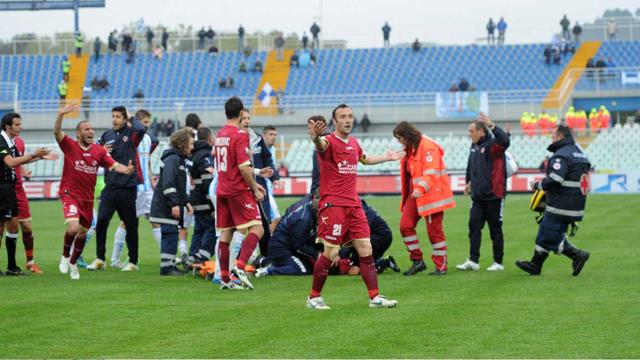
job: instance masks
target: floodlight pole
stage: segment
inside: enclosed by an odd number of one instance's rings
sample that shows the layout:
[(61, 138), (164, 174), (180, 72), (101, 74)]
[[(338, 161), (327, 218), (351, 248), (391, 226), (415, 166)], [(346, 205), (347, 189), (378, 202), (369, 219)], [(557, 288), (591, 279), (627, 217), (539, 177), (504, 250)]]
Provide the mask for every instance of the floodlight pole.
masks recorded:
[(79, 0), (75, 0), (73, 1), (74, 19), (74, 32), (77, 34), (79, 31)]

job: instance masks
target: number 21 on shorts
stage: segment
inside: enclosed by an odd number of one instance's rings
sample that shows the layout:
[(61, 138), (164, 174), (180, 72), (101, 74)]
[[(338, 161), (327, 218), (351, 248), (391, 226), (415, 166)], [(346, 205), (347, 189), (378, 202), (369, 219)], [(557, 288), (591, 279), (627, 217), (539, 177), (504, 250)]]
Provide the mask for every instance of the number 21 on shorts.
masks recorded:
[(337, 236), (341, 236), (342, 230), (342, 224), (334, 224), (333, 227), (332, 235)]

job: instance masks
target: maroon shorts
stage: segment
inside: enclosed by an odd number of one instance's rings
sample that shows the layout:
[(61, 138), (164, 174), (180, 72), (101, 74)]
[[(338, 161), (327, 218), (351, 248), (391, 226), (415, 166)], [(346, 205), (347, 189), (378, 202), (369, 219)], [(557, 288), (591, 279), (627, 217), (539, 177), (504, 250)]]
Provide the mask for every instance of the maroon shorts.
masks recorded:
[(64, 194), (60, 196), (63, 207), (65, 223), (72, 221), (77, 220), (83, 228), (88, 229), (91, 227), (93, 214), (93, 200), (78, 200), (70, 194)]
[(321, 206), (319, 210), (318, 219), (318, 240), (335, 245), (343, 245), (358, 239), (370, 239), (370, 230), (367, 218), (361, 206), (354, 207), (332, 206)]
[(31, 221), (32, 216), (31, 215), (28, 201), (26, 193), (22, 186), (16, 186), (16, 196), (18, 213), (17, 214), (18, 221), (22, 222)]
[(220, 230), (225, 230), (233, 228), (241, 229), (248, 228), (255, 225), (261, 225), (262, 223), (258, 205), (251, 192), (247, 191), (233, 197), (225, 197), (217, 196), (216, 201), (216, 227)]

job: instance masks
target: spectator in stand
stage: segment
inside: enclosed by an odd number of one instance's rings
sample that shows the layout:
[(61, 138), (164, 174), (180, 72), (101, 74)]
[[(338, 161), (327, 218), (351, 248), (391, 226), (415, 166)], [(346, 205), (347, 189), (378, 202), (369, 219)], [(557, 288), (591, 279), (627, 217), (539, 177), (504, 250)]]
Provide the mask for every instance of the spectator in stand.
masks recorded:
[(139, 88), (135, 94), (133, 96), (134, 99), (144, 99), (145, 96), (144, 95), (142, 89)]
[(368, 133), (369, 127), (371, 126), (371, 122), (369, 118), (367, 113), (364, 113), (360, 124), (363, 133)]
[(570, 42), (571, 38), (571, 37), (569, 29), (570, 27), (570, 22), (566, 14), (565, 14), (561, 20), (560, 25), (562, 29), (562, 34), (563, 38)]
[(206, 37), (206, 32), (204, 27), (202, 27), (198, 32), (197, 34), (198, 38), (198, 50), (204, 50), (205, 39)]
[(289, 170), (286, 164), (282, 162), (281, 162), (278, 169), (278, 173), (280, 178), (282, 178), (289, 177)]
[(168, 48), (168, 44), (169, 34), (166, 29), (167, 28), (163, 28), (163, 32), (161, 36), (161, 44), (164, 51), (165, 52), (167, 52)]
[(131, 35), (127, 33), (123, 33), (122, 36), (122, 52), (126, 54), (128, 54), (130, 48), (132, 44), (133, 39), (132, 39)]
[(213, 45), (209, 47), (209, 55), (213, 56), (214, 57), (218, 55), (219, 51), (218, 47), (217, 47)]
[(468, 81), (464, 78), (463, 77), (460, 81), (460, 82), (458, 85), (459, 90), (462, 92), (468, 91), (470, 86)]
[(107, 81), (106, 76), (103, 76), (101, 80), (99, 80), (99, 90), (101, 90), (108, 91), (109, 89), (110, 84), (108, 80)]
[(174, 123), (172, 119), (168, 119), (167, 122), (166, 126), (165, 135), (169, 137), (170, 136), (174, 133), (175, 129)]
[(247, 57), (251, 56), (252, 52), (252, 50), (250, 46), (248, 45), (244, 47), (244, 56)]
[(117, 51), (117, 39), (115, 35), (115, 30), (110, 33), (109, 32), (108, 43), (108, 50), (113, 53)]
[(544, 50), (545, 64), (547, 65), (551, 65), (551, 63), (552, 55), (553, 51), (550, 45), (547, 45)]
[(238, 70), (238, 71), (242, 73), (246, 73), (247, 71), (247, 66), (244, 60), (243, 59), (240, 63)]
[(497, 25), (498, 35), (498, 45), (504, 45), (506, 29), (507, 29), (507, 24), (504, 19), (505, 18), (501, 17), (500, 20)]
[(101, 49), (102, 45), (101, 41), (99, 37), (96, 37), (96, 38), (94, 42), (94, 63), (97, 63), (101, 55)]
[(490, 18), (488, 24), (487, 22), (486, 29), (488, 34), (487, 41), (489, 45), (494, 44), (496, 40), (495, 36), (495, 32), (496, 26), (492, 18)]
[(163, 56), (163, 52), (162, 48), (158, 45), (156, 45), (153, 51), (153, 58), (159, 60), (161, 60)]
[[(242, 52), (245, 48), (245, 43), (244, 39), (245, 35), (245, 30), (243, 26), (241, 24), (238, 29), (238, 52)], [(245, 56), (247, 56), (246, 54), (245, 52)]]
[(154, 33), (151, 28), (152, 27), (147, 27), (146, 36), (147, 47), (148, 51), (152, 51), (153, 47), (153, 43)]
[(580, 41), (580, 36), (582, 32), (582, 28), (579, 23), (577, 20), (572, 30), (574, 37), (574, 43), (577, 45), (579, 45)]
[(233, 88), (234, 86), (234, 80), (231, 76), (227, 76), (225, 84), (226, 89), (227, 88)]
[(284, 59), (284, 49), (285, 41), (282, 35), (278, 35), (274, 41), (275, 46), (276, 50), (276, 57), (277, 61), (283, 61)]
[(416, 38), (412, 45), (412, 48), (413, 52), (420, 52), (421, 48), (421, 44), (418, 38)]
[(291, 55), (290, 62), (290, 66), (294, 66), (299, 67), (299, 56), (295, 53)]
[(307, 32), (303, 32), (302, 41), (302, 46), (304, 50), (306, 50), (308, 46), (308, 41), (309, 39), (306, 33)]
[(219, 81), (219, 88), (222, 89), (226, 88), (226, 78), (221, 78)]
[(99, 90), (99, 81), (97, 77), (98, 76), (94, 76), (91, 81), (90, 84), (92, 90), (95, 91)]
[(260, 60), (256, 60), (251, 70), (252, 72), (256, 72), (261, 73), (263, 72), (263, 64)]
[(210, 25), (206, 33), (206, 36), (208, 40), (208, 44), (210, 47), (214, 45), (214, 41), (216, 33), (215, 32), (212, 28)]
[(127, 58), (125, 62), (128, 64), (130, 64), (134, 63), (135, 59), (135, 55), (137, 47), (137, 40), (135, 41), (133, 41), (129, 47), (127, 53)]
[(449, 89), (449, 92), (459, 92), (460, 90), (457, 83), (453, 83)]
[(608, 40), (611, 41), (615, 41), (616, 39), (617, 29), (617, 25), (615, 21), (611, 18), (608, 21), (607, 26), (607, 30)]
[(386, 21), (383, 27), (382, 26), (383, 38), (383, 43), (385, 48), (388, 48), (390, 45), (390, 36), (391, 28)]
[(553, 54), (553, 63), (557, 65), (561, 65), (561, 61), (560, 52), (556, 49), (554, 49)]
[(321, 30), (319, 26), (314, 22), (310, 28), (310, 32), (311, 32), (313, 38), (312, 43), (312, 50), (320, 49), (319, 48), (319, 36), (318, 36)]

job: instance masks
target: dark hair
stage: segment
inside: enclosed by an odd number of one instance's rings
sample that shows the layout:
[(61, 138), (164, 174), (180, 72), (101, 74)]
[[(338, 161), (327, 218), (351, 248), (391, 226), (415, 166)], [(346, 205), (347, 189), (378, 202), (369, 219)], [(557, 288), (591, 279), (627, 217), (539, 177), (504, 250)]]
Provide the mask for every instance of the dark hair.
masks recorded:
[(13, 124), (13, 119), (18, 118), (22, 119), (21, 118), (21, 117), (18, 113), (12, 112), (10, 112), (3, 115), (1, 124), (3, 132), (4, 131), (6, 131), (6, 128), (12, 126)]
[(414, 152), (418, 149), (422, 135), (422, 133), (412, 124), (406, 121), (402, 121), (397, 124), (393, 131), (393, 134), (395, 138), (402, 137), (409, 145), (410, 149), (408, 149), (407, 153)]
[(144, 118), (151, 118), (151, 113), (148, 111), (144, 109), (139, 109), (135, 114), (136, 119), (141, 120)]
[(229, 98), (225, 103), (225, 112), (227, 119), (231, 119), (238, 118), (240, 114), (241, 110), (243, 110), (244, 106), (242, 102), (239, 98), (234, 96), (234, 97)]
[(118, 112), (122, 114), (123, 119), (128, 120), (127, 115), (127, 111), (125, 107), (123, 106), (116, 106), (112, 108), (112, 112)]
[(488, 127), (487, 126), (484, 122), (480, 121), (475, 121), (472, 123), (474, 123), (476, 130), (483, 130), (485, 134), (485, 135), (489, 133)]
[(211, 129), (207, 127), (202, 127), (197, 130), (197, 140), (202, 141), (208, 141), (212, 133)]
[(557, 134), (561, 134), (564, 138), (569, 138), (573, 137), (572, 131), (570, 130), (572, 129), (565, 125), (559, 125), (558, 127), (557, 125), (556, 132)]
[(197, 130), (202, 123), (202, 122), (198, 115), (195, 113), (189, 113), (186, 117), (185, 122), (185, 126), (191, 127)]
[(269, 131), (277, 131), (276, 127), (272, 125), (268, 125), (263, 128), (263, 134), (265, 134)]
[(82, 124), (86, 123), (90, 123), (90, 120), (83, 120), (79, 122), (78, 122), (76, 126), (76, 131), (79, 131)]
[(343, 103), (337, 106), (337, 107), (333, 109), (332, 114), (332, 119), (335, 119), (335, 115), (337, 110), (340, 109), (349, 108), (351, 107), (346, 104)]
[(316, 122), (320, 121), (326, 124), (326, 119), (321, 115), (314, 115), (310, 117), (307, 122), (309, 122), (308, 123), (312, 121)]

